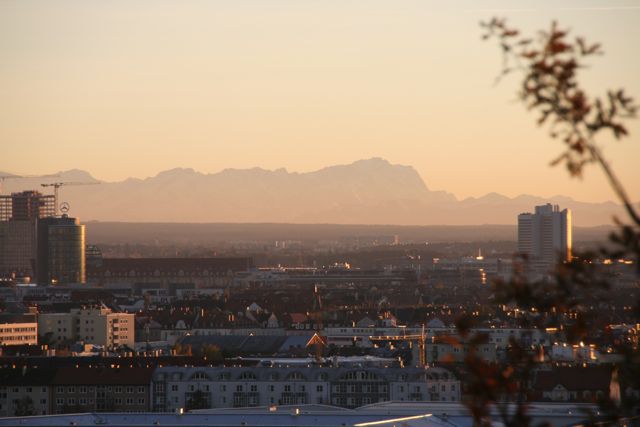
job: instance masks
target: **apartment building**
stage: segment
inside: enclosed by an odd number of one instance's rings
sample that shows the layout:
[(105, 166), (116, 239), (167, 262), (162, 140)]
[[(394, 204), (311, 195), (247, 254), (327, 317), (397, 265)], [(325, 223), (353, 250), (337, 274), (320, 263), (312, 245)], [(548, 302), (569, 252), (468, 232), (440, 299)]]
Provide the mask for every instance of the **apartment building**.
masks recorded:
[(182, 408), (188, 409), (263, 406), (267, 405), (324, 404), (352, 408), (384, 401), (439, 401), (456, 402), (460, 400), (460, 382), (448, 370), (440, 368), (333, 368), (304, 366), (295, 368), (259, 367), (230, 368), (226, 367), (161, 367), (155, 371), (152, 381), (152, 410), (157, 412), (172, 411)]
[(51, 383), (51, 414), (93, 412), (140, 412), (149, 411), (149, 395), (151, 379), (154, 368), (130, 367), (125, 368), (115, 367), (111, 368), (63, 367), (58, 370)]
[(0, 417), (6, 417), (36, 415), (46, 415), (50, 413), (50, 385), (56, 371), (52, 369), (29, 369), (25, 368), (21, 369), (6, 368), (0, 370)]
[(37, 345), (38, 331), (38, 325), (35, 314), (0, 314), (0, 345)]
[(86, 307), (79, 309), (73, 309), (68, 313), (41, 313), (38, 318), (39, 335), (44, 338), (50, 343), (55, 344), (80, 341), (110, 348), (115, 348), (123, 346), (134, 348), (135, 340), (135, 315), (127, 313), (116, 313), (104, 306)]

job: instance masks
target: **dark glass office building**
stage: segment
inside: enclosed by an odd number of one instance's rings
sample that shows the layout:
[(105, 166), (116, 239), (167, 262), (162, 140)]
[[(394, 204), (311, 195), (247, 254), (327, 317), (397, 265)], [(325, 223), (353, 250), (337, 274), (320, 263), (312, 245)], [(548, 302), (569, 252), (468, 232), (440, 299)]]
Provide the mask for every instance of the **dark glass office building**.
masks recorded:
[(37, 226), (37, 257), (36, 274), (38, 283), (42, 285), (59, 285), (73, 283), (86, 283), (85, 258), (85, 226), (80, 224), (78, 219), (63, 216), (58, 218), (53, 217), (38, 219)]

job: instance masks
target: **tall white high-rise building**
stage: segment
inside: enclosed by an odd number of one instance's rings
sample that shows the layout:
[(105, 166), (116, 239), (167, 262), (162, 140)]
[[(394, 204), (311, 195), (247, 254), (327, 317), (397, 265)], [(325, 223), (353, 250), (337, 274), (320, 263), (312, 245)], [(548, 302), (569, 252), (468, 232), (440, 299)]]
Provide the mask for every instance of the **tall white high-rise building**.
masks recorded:
[(532, 261), (540, 261), (551, 264), (560, 259), (571, 260), (572, 236), (572, 222), (570, 209), (559, 210), (559, 205), (546, 204), (541, 206), (536, 206), (534, 213), (523, 213), (518, 216), (518, 252), (529, 257)]

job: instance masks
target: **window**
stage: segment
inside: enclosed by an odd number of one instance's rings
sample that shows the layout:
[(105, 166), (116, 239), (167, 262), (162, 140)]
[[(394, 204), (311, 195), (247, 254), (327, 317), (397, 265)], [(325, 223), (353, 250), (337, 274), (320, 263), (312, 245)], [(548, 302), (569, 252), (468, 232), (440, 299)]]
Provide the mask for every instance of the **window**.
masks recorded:
[(251, 385), (250, 387), (250, 391), (253, 392), (257, 392), (257, 385)]
[(75, 387), (68, 387), (67, 392), (68, 393), (75, 393), (76, 389), (75, 391)]
[(294, 372), (290, 374), (289, 374), (287, 378), (287, 379), (292, 380), (302, 380), (304, 379), (303, 375), (299, 372)]
[(321, 385), (317, 385), (316, 390), (318, 392), (322, 392), (323, 390), (323, 386)]
[(238, 392), (242, 392), (243, 390), (243, 386), (241, 385), (237, 385), (236, 387), (236, 391)]
[(270, 385), (269, 387), (269, 391), (273, 392), (275, 390), (275, 386), (274, 385)]
[(251, 372), (247, 371), (241, 374), (240, 379), (246, 380), (248, 379), (252, 379), (252, 380), (256, 379), (256, 375)]
[(68, 398), (67, 400), (67, 404), (70, 405), (75, 405), (76, 401), (75, 402), (75, 398)]
[(177, 392), (178, 390), (178, 385), (172, 385), (171, 387), (171, 391)]
[(60, 406), (64, 405), (64, 399), (62, 398), (58, 398), (56, 399), (56, 403), (59, 407)]
[(226, 385), (221, 385), (220, 387), (220, 391), (225, 392), (226, 390)]
[(134, 388), (133, 386), (129, 386), (126, 388), (126, 392), (130, 394), (134, 392)]
[(138, 393), (144, 393), (145, 391), (145, 387), (143, 386), (138, 386)]
[(197, 380), (203, 380), (208, 379), (205, 373), (203, 372), (197, 372), (193, 375), (192, 379)]
[(80, 387), (79, 391), (81, 392), (79, 393), (87, 393), (87, 387), (83, 386), (84, 387)]
[(285, 385), (284, 387), (284, 391), (286, 392), (290, 392), (291, 390), (291, 385)]
[(138, 398), (138, 401), (137, 401), (139, 405), (144, 405), (145, 403), (145, 399), (143, 398)]
[(115, 386), (115, 392), (118, 393), (122, 393), (122, 389), (123, 390), (121, 386), (117, 386), (116, 388)]

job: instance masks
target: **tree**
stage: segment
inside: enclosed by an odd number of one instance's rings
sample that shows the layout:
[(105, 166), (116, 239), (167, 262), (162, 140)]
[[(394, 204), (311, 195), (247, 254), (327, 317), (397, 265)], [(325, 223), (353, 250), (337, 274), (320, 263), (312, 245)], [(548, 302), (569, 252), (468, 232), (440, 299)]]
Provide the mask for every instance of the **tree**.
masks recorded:
[[(558, 262), (552, 280), (531, 283), (524, 272), (527, 259), (517, 259), (515, 274), (509, 282), (497, 282), (493, 285), (496, 304), (511, 306), (520, 313), (519, 325), (526, 328), (553, 328), (574, 344), (588, 336), (594, 316), (588, 308), (596, 302), (606, 300), (610, 282), (593, 260), (598, 256), (611, 258), (632, 257), (640, 269), (640, 216), (596, 142), (596, 137), (609, 131), (617, 140), (628, 136), (625, 121), (635, 117), (637, 107), (622, 89), (608, 91), (606, 98), (590, 97), (580, 85), (577, 76), (586, 58), (602, 53), (600, 44), (589, 45), (581, 37), (570, 41), (568, 33), (553, 23), (549, 31), (542, 31), (536, 39), (522, 38), (518, 30), (508, 27), (504, 20), (495, 18), (481, 25), (485, 31), (483, 38), (497, 40), (503, 54), (503, 68), (499, 78), (517, 72), (523, 75), (518, 97), (528, 108), (538, 113), (538, 125), (550, 124), (550, 136), (562, 140), (566, 148), (551, 164), (564, 164), (572, 177), (581, 176), (586, 165), (595, 163), (603, 170), (614, 192), (626, 210), (628, 224), (617, 218), (618, 231), (610, 236), (614, 249), (601, 248), (597, 253), (579, 254), (569, 262)], [(470, 379), (470, 398), (466, 403), (472, 413), (475, 425), (490, 425), (489, 410), (496, 407), (505, 426), (529, 425), (531, 420), (527, 413), (527, 394), (531, 379), (531, 371), (536, 363), (535, 349), (511, 338), (504, 363), (489, 363), (482, 359), (474, 349), (488, 340), (486, 336), (471, 333), (472, 319), (465, 316), (457, 320), (460, 337), (472, 346), (465, 361)], [(591, 413), (591, 422), (610, 424), (639, 420), (640, 406), (638, 399), (624, 394), (620, 396), (603, 397), (599, 402), (605, 416), (598, 419)], [(622, 387), (640, 388), (640, 356), (637, 344), (621, 343), (616, 350), (625, 357), (617, 371)], [(640, 316), (640, 300), (636, 311)]]
[(20, 417), (25, 416), (30, 416), (35, 415), (35, 411), (32, 398), (29, 396), (25, 396), (15, 401), (15, 407), (14, 416)]
[(518, 97), (530, 109), (538, 112), (538, 124), (551, 123), (550, 137), (561, 139), (565, 145), (565, 151), (553, 161), (552, 166), (563, 162), (572, 176), (581, 176), (585, 165), (595, 163), (603, 170), (614, 192), (625, 208), (630, 219), (636, 228), (640, 227), (640, 216), (631, 201), (624, 187), (605, 158), (594, 138), (608, 131), (618, 140), (628, 136), (628, 131), (624, 124), (628, 120), (636, 117), (637, 107), (632, 98), (626, 95), (623, 89), (609, 90), (605, 98), (589, 96), (577, 79), (579, 70), (585, 68), (584, 59), (603, 53), (600, 44), (589, 45), (583, 38), (569, 39), (569, 32), (558, 27), (557, 23), (552, 23), (550, 30), (540, 32), (538, 39), (522, 38), (518, 30), (508, 27), (505, 20), (495, 18), (480, 25), (486, 30), (483, 39), (497, 39), (503, 53), (503, 65), (502, 76), (518, 71), (522, 73), (523, 77)]

